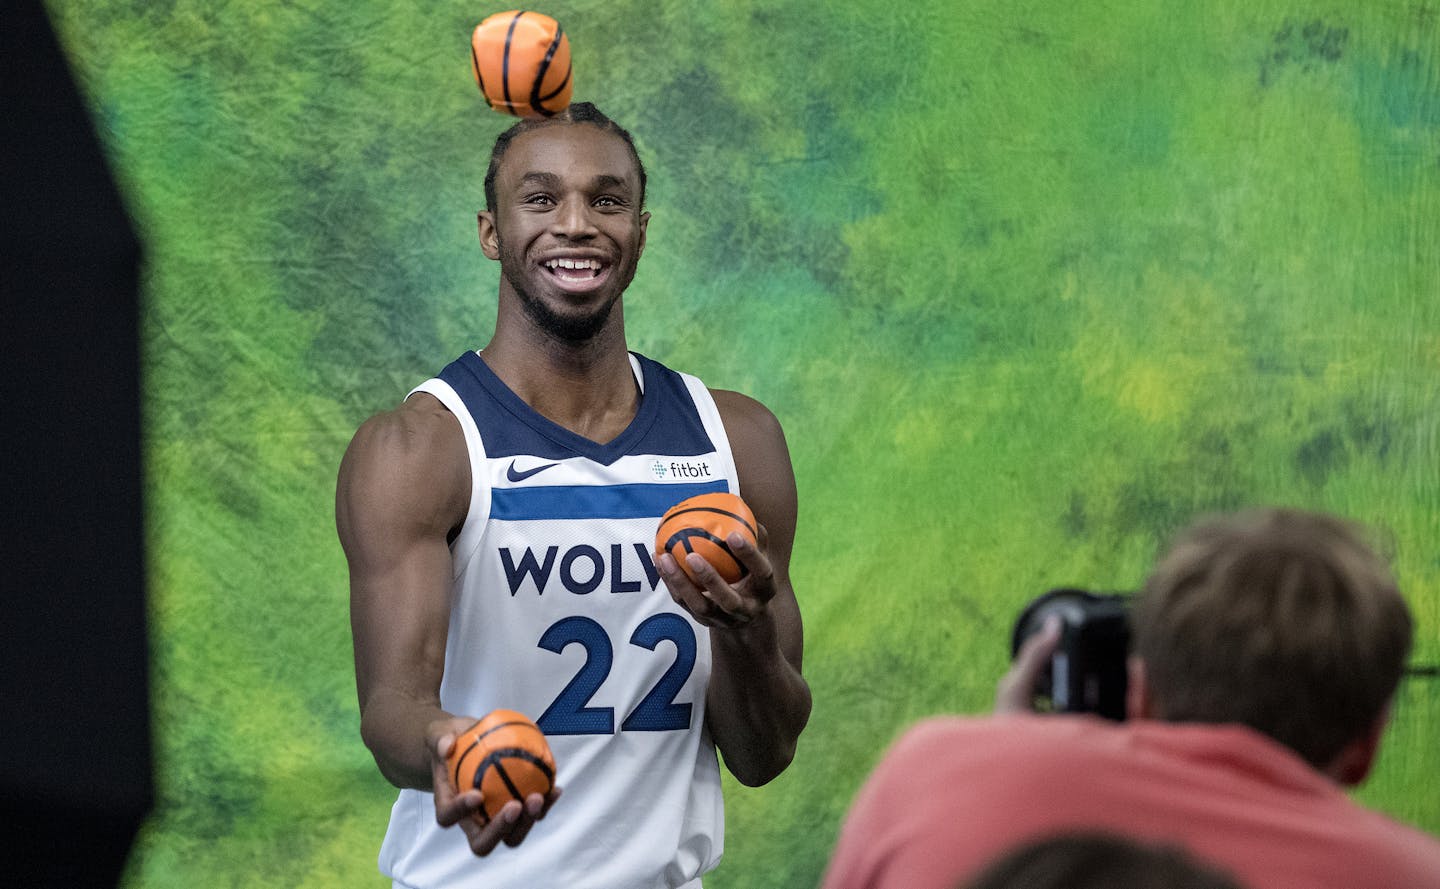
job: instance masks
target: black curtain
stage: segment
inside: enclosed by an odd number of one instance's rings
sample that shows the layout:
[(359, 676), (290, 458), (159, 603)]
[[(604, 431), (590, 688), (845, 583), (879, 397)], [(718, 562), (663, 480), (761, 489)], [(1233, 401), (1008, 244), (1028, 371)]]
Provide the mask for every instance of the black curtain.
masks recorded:
[(0, 168), (0, 271), (4, 414), (0, 453), (5, 475), (0, 580), (0, 817), (4, 817), (5, 882), (29, 886), (114, 886), (153, 795), (144, 586), (138, 324), (139, 245), (86, 107), (42, 5), (34, 0), (8, 2), (0, 37), (0, 127), (5, 129)]

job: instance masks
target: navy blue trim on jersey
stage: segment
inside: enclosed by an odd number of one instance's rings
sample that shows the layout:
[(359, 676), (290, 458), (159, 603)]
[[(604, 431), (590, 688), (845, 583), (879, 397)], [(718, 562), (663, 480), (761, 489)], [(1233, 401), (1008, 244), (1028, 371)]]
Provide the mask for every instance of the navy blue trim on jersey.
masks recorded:
[(500, 380), (477, 353), (470, 350), (446, 367), (438, 376), (458, 393), (483, 436), (487, 457), (498, 458), (526, 455), (543, 460), (561, 460), (580, 455), (606, 467), (627, 454), (652, 454), (682, 457), (709, 453), (715, 450), (681, 375), (636, 352), (645, 386), (637, 413), (627, 428), (612, 441), (602, 445), (570, 431), (536, 412)]
[(727, 492), (730, 488), (725, 480), (716, 480), (711, 482), (675, 484), (633, 484), (606, 486), (536, 486), (492, 489), (490, 519), (510, 521), (542, 520), (659, 518), (671, 507), (685, 499), (707, 493)]

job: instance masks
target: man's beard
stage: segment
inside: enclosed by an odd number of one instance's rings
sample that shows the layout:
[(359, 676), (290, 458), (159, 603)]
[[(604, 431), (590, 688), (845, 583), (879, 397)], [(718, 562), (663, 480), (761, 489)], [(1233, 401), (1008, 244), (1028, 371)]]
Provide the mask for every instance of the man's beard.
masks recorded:
[(571, 344), (578, 345), (591, 340), (603, 329), (618, 298), (619, 293), (588, 314), (579, 316), (562, 315), (557, 313), (546, 304), (529, 293), (522, 275), (507, 275), (512, 288), (518, 296), (525, 314), (545, 333)]

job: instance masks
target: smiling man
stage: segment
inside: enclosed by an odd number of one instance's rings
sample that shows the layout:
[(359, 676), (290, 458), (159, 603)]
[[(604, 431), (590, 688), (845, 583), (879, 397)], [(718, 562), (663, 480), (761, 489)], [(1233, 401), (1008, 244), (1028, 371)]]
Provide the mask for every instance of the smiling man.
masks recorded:
[[(362, 736), (382, 772), (400, 791), (380, 855), (381, 868), (401, 887), (692, 887), (718, 862), (724, 843), (717, 746), (729, 770), (746, 785), (764, 784), (788, 766), (810, 711), (810, 692), (801, 674), (802, 622), (788, 572), (798, 504), (784, 432), (766, 407), (739, 393), (716, 390), (627, 349), (622, 302), (646, 243), (645, 172), (629, 134), (587, 102), (548, 119), (523, 121), (496, 139), (485, 181), (487, 209), (478, 216), (481, 250), (501, 266), (495, 334), (483, 349), (462, 355), (398, 406), (363, 423), (342, 461), (337, 488), (337, 527), (350, 566), (352, 619)], [(524, 711), (545, 731), (557, 761), (556, 791), (515, 801), (484, 824), (480, 791), (453, 787), (443, 764), (457, 734), (497, 707)], [(715, 490), (743, 495), (762, 526), (760, 548), (729, 541), (749, 573), (731, 586), (697, 556), (690, 556), (693, 584), (670, 556), (652, 553), (658, 518), (679, 499)]]

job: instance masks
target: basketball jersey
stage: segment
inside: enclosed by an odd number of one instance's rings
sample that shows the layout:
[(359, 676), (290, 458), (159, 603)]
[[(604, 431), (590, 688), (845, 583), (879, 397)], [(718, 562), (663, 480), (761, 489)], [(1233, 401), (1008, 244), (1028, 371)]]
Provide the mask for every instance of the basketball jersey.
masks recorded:
[(430, 792), (401, 790), (380, 854), (380, 868), (401, 885), (425, 889), (437, 887), (642, 889), (682, 886), (715, 866), (723, 848), (723, 806), (717, 757), (704, 720), (711, 659), (708, 631), (673, 602), (651, 558), (660, 517), (672, 505), (695, 494), (739, 490), (733, 459), (715, 403), (701, 381), (631, 353), (642, 401), (632, 422), (615, 440), (601, 446), (538, 415), (470, 351), (416, 389), (437, 397), (460, 421), (469, 453), (473, 483), (467, 519), (451, 545), (455, 576), (440, 705), (449, 712), (479, 717), (496, 708), (516, 709), (538, 722), (553, 750), (563, 796), (517, 848), (501, 846), (484, 858), (473, 856), (460, 829), (438, 827)]

